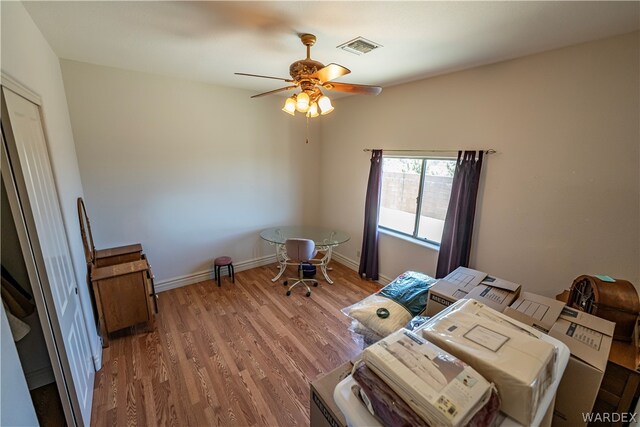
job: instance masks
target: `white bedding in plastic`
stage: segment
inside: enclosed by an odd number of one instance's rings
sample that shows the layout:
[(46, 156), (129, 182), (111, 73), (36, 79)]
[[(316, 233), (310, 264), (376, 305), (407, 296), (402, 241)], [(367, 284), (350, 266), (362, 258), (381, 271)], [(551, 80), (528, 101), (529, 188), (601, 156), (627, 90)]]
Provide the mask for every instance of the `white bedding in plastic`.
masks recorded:
[[(461, 300), (428, 321), (419, 331), (422, 336), (472, 366), (488, 380), (495, 383), (502, 401), (502, 411), (522, 424), (530, 425), (536, 412), (540, 399), (553, 380), (553, 368), (555, 360), (555, 347), (549, 343), (523, 332), (531, 328), (510, 319), (510, 325), (499, 323), (492, 318), (498, 312), (474, 300)], [(521, 326), (522, 331), (514, 328), (514, 321), (516, 326)]]
[(363, 361), (374, 372), (424, 420), (430, 425), (449, 426), (466, 425), (469, 421), (490, 398), (493, 386), (474, 369), (435, 345), (405, 329), (401, 329), (363, 351)]

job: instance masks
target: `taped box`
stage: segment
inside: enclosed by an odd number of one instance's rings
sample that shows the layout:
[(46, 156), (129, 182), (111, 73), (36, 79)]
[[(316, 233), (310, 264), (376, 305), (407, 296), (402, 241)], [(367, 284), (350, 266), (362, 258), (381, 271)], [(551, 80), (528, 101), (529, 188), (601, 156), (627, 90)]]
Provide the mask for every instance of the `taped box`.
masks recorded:
[(520, 285), (503, 279), (487, 276), (481, 283), (469, 291), (465, 298), (474, 299), (497, 311), (502, 312), (519, 296), (521, 287)]
[(466, 297), (470, 291), (480, 284), (487, 276), (486, 273), (464, 267), (459, 267), (432, 285), (429, 291), (425, 316), (432, 316), (446, 308), (455, 302)]
[(504, 314), (512, 318), (544, 332), (548, 333), (560, 315), (565, 305), (563, 302), (539, 295), (527, 292), (523, 292), (519, 298), (504, 310)]
[(609, 321), (569, 307), (564, 307), (558, 319), (549, 331), (549, 335), (563, 342), (569, 347), (571, 355), (557, 392), (553, 420), (553, 426), (582, 426), (586, 424), (583, 414), (591, 412), (601, 384), (611, 347), (615, 324)]

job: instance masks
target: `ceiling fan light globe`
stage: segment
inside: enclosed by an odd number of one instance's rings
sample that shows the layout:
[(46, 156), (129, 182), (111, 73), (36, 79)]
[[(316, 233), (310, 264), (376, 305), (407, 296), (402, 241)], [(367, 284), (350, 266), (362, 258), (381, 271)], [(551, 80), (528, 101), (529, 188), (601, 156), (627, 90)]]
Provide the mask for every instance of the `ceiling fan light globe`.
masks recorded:
[(296, 101), (292, 98), (294, 97), (290, 97), (286, 99), (285, 104), (281, 111), (283, 111), (293, 116), (295, 115), (296, 105)]
[(320, 109), (321, 115), (325, 115), (329, 113), (334, 110), (334, 108), (331, 103), (331, 101), (328, 97), (323, 95), (319, 98), (318, 102), (317, 102)]
[(304, 92), (302, 92), (297, 96), (296, 107), (300, 112), (307, 112), (309, 108), (310, 99), (308, 94)]
[(307, 113), (307, 116), (312, 118), (314, 117), (318, 117), (319, 115), (318, 110), (318, 106), (316, 102), (315, 102), (311, 104)]

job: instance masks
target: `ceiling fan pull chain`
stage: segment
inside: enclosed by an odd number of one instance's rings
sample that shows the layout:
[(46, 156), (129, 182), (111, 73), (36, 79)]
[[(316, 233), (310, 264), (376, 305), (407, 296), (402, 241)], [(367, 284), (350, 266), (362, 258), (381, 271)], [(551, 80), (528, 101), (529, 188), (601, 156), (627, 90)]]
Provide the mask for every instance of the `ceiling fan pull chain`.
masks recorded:
[(309, 142), (309, 116), (307, 116), (306, 119), (306, 144), (310, 143)]

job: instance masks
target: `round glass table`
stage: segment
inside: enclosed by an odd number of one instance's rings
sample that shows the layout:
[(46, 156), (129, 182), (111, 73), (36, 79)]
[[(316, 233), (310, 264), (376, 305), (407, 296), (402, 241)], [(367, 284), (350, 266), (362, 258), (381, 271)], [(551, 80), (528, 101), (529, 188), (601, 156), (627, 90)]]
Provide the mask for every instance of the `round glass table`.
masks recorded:
[(281, 226), (263, 230), (259, 236), (270, 244), (276, 246), (276, 258), (279, 264), (279, 273), (271, 280), (274, 282), (280, 278), (288, 265), (292, 264), (286, 253), (285, 246), (285, 241), (289, 238), (301, 238), (313, 240), (317, 250), (325, 254), (321, 259), (310, 261), (315, 265), (319, 266), (325, 278), (330, 285), (333, 282), (328, 275), (327, 270), (328, 263), (330, 262), (333, 248), (349, 240), (350, 236), (345, 232), (329, 228), (309, 226)]

